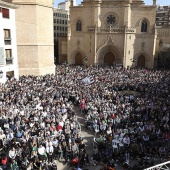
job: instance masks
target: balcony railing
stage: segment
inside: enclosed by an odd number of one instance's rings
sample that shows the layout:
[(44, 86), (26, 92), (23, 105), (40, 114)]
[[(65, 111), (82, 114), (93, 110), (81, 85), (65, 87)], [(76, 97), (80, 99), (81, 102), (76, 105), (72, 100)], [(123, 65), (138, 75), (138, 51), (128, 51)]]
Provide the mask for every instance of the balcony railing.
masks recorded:
[(95, 32), (96, 31), (98, 33), (136, 33), (136, 28), (132, 28), (120, 27), (101, 27), (89, 26), (88, 28), (87, 26), (87, 31), (90, 32)]
[(6, 45), (11, 45), (11, 37), (4, 37), (5, 46)]
[(12, 57), (10, 58), (6, 58), (6, 65), (13, 64), (13, 58)]

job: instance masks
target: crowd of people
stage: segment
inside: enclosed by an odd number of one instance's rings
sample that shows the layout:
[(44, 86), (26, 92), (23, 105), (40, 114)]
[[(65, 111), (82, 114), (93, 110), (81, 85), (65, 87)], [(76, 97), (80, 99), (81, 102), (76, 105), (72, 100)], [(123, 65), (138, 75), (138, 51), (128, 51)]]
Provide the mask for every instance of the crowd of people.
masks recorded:
[[(95, 130), (94, 145), (93, 163), (103, 163), (111, 168), (115, 161), (119, 160), (120, 164), (128, 163), (137, 157), (147, 158), (146, 156), (153, 155), (167, 157), (170, 144), (169, 127), (170, 93), (170, 71), (163, 71), (143, 69), (128, 69), (108, 67), (101, 68), (62, 65), (56, 67), (56, 75), (34, 76), (22, 76), (17, 80), (11, 78), (4, 84), (0, 84), (0, 151), (1, 155), (0, 162), (2, 168), (14, 170), (21, 169), (57, 169), (56, 158), (60, 161), (64, 160), (65, 163), (74, 158), (79, 158), (79, 163), (88, 165), (90, 163), (86, 149), (81, 137), (81, 128), (78, 122), (74, 107), (79, 107), (86, 120), (87, 129)], [(89, 75), (93, 77), (93, 83), (87, 85), (81, 80)], [(111, 153), (107, 146), (111, 146)], [(156, 163), (152, 161), (151, 165)]]

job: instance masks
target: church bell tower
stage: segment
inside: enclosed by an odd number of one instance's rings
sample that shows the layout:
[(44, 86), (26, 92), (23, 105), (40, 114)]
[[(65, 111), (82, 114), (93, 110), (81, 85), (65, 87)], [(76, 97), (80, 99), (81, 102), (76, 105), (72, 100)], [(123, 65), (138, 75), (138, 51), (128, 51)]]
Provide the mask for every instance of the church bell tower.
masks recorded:
[(36, 76), (55, 73), (54, 56), (54, 47), (53, 24), (53, 0), (13, 0), (14, 5), (15, 4), (19, 6), (16, 10), (16, 25), (17, 43), (19, 70), (19, 75), (36, 75)]

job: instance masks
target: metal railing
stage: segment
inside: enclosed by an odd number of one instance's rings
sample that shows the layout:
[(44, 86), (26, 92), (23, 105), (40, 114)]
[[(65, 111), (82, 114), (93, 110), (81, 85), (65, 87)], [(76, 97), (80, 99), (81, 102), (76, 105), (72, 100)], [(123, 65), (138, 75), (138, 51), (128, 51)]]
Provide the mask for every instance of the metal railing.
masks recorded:
[(96, 31), (98, 33), (136, 33), (136, 28), (132, 28), (128, 27), (130, 28), (124, 27), (115, 27), (109, 26), (111, 27), (101, 27), (89, 26), (88, 28), (87, 26), (87, 31), (90, 32), (95, 32)]
[(13, 58), (6, 58), (6, 65), (11, 64), (13, 64)]
[(170, 168), (166, 165), (170, 164), (170, 161), (169, 161), (162, 163), (151, 167), (149, 168), (143, 169), (146, 170), (170, 170)]

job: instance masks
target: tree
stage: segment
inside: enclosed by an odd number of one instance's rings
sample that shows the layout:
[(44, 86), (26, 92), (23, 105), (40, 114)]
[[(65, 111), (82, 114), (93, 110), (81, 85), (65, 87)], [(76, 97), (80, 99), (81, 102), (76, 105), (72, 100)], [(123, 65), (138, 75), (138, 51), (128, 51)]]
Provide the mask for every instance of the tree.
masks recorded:
[(170, 49), (169, 49), (165, 51), (160, 51), (158, 54), (157, 67), (159, 68), (170, 69)]

